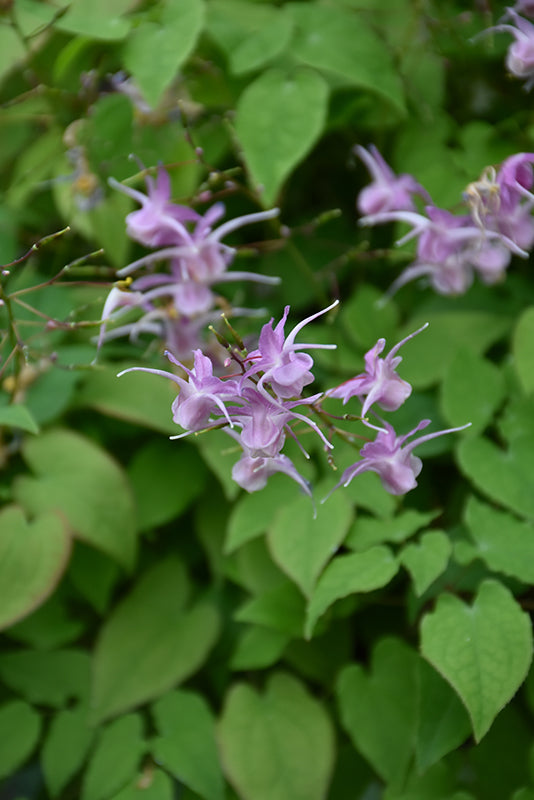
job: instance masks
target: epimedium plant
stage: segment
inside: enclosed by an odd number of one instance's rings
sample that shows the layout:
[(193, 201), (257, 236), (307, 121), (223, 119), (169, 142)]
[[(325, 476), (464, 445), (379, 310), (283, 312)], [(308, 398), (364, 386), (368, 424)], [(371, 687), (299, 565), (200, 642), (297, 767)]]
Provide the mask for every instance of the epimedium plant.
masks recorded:
[(387, 11), (376, 1), (277, 3), (236, 0), (174, 0), (53, 3), (15, 0), (0, 9), (1, 125), (6, 134), (0, 165), (7, 190), (1, 214), (1, 395), (2, 455), (0, 527), (0, 793), (13, 797), (96, 800), (168, 799), (317, 800), (529, 799), (534, 796), (532, 642), (534, 427), (534, 332), (529, 255), (533, 242), (533, 132), (529, 103), (531, 3), (480, 8), (400, 1)]

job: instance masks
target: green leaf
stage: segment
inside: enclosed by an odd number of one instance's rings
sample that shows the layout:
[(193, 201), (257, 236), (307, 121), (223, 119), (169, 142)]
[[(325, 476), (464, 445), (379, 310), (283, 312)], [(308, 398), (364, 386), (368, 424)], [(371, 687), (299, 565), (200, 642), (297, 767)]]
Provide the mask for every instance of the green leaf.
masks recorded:
[(417, 655), (400, 640), (388, 638), (380, 640), (373, 651), (370, 674), (366, 673), (360, 665), (351, 665), (341, 671), (336, 688), (337, 699), (342, 725), (350, 736), (357, 750), (363, 754), (382, 778), (393, 787), (401, 785), (405, 778), (414, 747), (416, 724), (416, 674), (418, 662)]
[(212, 431), (200, 436), (196, 440), (196, 444), (204, 460), (221, 484), (225, 495), (228, 500), (234, 500), (240, 492), (240, 488), (231, 477), (232, 467), (239, 457), (238, 448), (232, 444), (232, 440), (221, 431)]
[(207, 800), (223, 800), (225, 795), (223, 778), (219, 763), (215, 734), (215, 724), (213, 716), (206, 702), (200, 695), (185, 691), (173, 691), (163, 696), (153, 705), (152, 710), (157, 730), (159, 734), (152, 742), (152, 752), (157, 761), (179, 780)]
[(114, 610), (102, 628), (97, 644), (94, 659), (92, 712), (95, 720), (101, 720), (137, 706), (156, 697), (192, 674), (202, 665), (218, 634), (219, 620), (215, 607), (206, 602), (200, 602), (188, 611), (184, 609), (189, 593), (187, 577), (181, 563), (172, 558), (157, 564), (144, 574), (132, 591)]
[(98, 613), (103, 614), (107, 608), (114, 588), (121, 575), (118, 565), (99, 551), (85, 545), (81, 542), (77, 542), (69, 567), (68, 577), (76, 589), (81, 595)]
[(324, 566), (344, 540), (353, 516), (352, 506), (345, 494), (338, 492), (330, 497), (328, 503), (319, 506), (315, 518), (309, 498), (300, 496), (280, 509), (268, 531), (268, 545), (275, 561), (280, 567), (299, 587), (306, 596), (310, 595), (317, 579)]
[(288, 73), (278, 69), (268, 69), (246, 88), (238, 101), (236, 119), (236, 132), (243, 151), (244, 157), (254, 183), (263, 188), (262, 199), (265, 205), (272, 205), (283, 182), (314, 145), (322, 132), (326, 117), (328, 94), (327, 84), (321, 76), (311, 70), (301, 69)]
[(41, 761), (45, 782), (49, 793), (54, 797), (59, 796), (67, 784), (82, 766), (93, 741), (96, 729), (89, 727), (87, 719), (87, 709), (81, 706), (75, 709), (65, 709), (56, 714), (50, 724), (41, 754)]
[(303, 630), (305, 609), (305, 602), (302, 595), (293, 583), (288, 581), (283, 584), (261, 594), (244, 603), (236, 613), (235, 619), (240, 622), (246, 622), (266, 627), (293, 636), (300, 636)]
[(391, 580), (398, 570), (398, 562), (388, 547), (378, 545), (363, 552), (339, 556), (333, 559), (320, 578), (309, 602), (305, 630), (305, 635), (309, 638), (318, 619), (336, 600), (360, 592), (369, 592), (383, 587)]
[(466, 605), (459, 599), (447, 593), (439, 597), (435, 610), (424, 617), (421, 628), (421, 646), (423, 655), (453, 687), (464, 703), (470, 716), (476, 740), (479, 741), (486, 734), (499, 711), (508, 703), (526, 677), (532, 656), (532, 635), (529, 617), (515, 601), (509, 590), (496, 581), (487, 580), (481, 586), (472, 607)]
[(420, 771), (424, 772), (448, 753), (460, 746), (465, 739), (470, 735), (471, 727), (468, 715), (457, 695), (446, 681), (424, 660), (420, 659), (418, 663), (418, 691), (417, 714), (416, 749), (417, 763)]
[[(392, 495), (385, 491), (377, 474), (371, 472), (367, 472), (360, 475), (346, 488), (342, 490), (352, 501), (358, 507), (365, 508), (375, 515), (382, 518), (390, 516), (394, 513), (397, 503), (396, 498)], [(336, 445), (336, 452), (339, 446)]]
[(57, 20), (54, 27), (65, 32), (99, 40), (111, 41), (123, 39), (127, 34), (130, 28), (130, 20), (120, 18), (133, 4), (133, 0), (96, 0), (88, 6), (86, 0), (71, 0), (67, 12)]
[(287, 476), (281, 475), (273, 475), (269, 480), (266, 487), (262, 491), (242, 495), (235, 503), (229, 519), (225, 547), (225, 552), (229, 554), (252, 539), (267, 531), (279, 509), (296, 497), (294, 482), (287, 480)]
[(176, 434), (180, 430), (172, 420), (171, 404), (176, 397), (175, 384), (168, 380), (158, 379), (153, 375), (141, 372), (131, 372), (117, 379), (117, 373), (123, 369), (129, 368), (132, 364), (118, 364), (115, 368), (101, 367), (89, 373), (80, 388), (76, 398), (77, 404), (82, 407), (91, 407), (106, 415), (127, 421), (136, 425), (140, 425), (165, 434)]
[(440, 575), (445, 571), (452, 551), (452, 545), (447, 535), (442, 531), (430, 531), (422, 535), (418, 543), (412, 543), (405, 546), (399, 555), (400, 562), (405, 566), (412, 577), (416, 595), (421, 596), (436, 579)]
[(103, 450), (91, 441), (71, 431), (57, 429), (45, 433), (34, 439), (27, 440), (23, 448), (23, 456), (37, 477), (20, 476), (14, 484), (14, 495), (28, 513), (35, 515), (54, 510), (64, 516), (75, 535), (102, 550), (128, 569), (132, 567), (136, 554), (135, 515), (132, 493), (123, 472), (116, 462)]
[(351, 85), (377, 93), (387, 99), (399, 113), (405, 114), (403, 88), (389, 50), (382, 40), (366, 22), (361, 14), (355, 14), (337, 7), (328, 7), (313, 3), (303, 4), (291, 3), (287, 7), (295, 21), (297, 31), (290, 50), (297, 59), (310, 66), (345, 79)]
[(23, 511), (15, 506), (8, 506), (0, 511), (0, 629), (4, 629), (26, 616), (43, 603), (56, 587), (66, 567), (71, 549), (71, 540), (63, 522), (59, 516), (53, 513), (45, 513), (38, 516), (30, 523), (26, 522)]
[(179, 517), (203, 491), (206, 483), (207, 472), (203, 462), (195, 448), (182, 442), (172, 442), (159, 439), (151, 442), (137, 452), (129, 465), (128, 474), (136, 496), (139, 529), (143, 531), (159, 526)]
[(358, 516), (350, 530), (344, 544), (351, 549), (357, 551), (363, 551), (374, 545), (386, 542), (401, 543), (416, 533), (419, 529), (424, 527), (441, 513), (439, 511), (421, 512), (413, 509), (409, 509), (398, 514), (393, 519), (378, 519), (365, 515)]
[(65, 706), (70, 700), (87, 698), (89, 691), (90, 669), (90, 660), (87, 652), (76, 649), (64, 649), (66, 650), (49, 651), (21, 650), (0, 655), (0, 676), (3, 682), (13, 690), (20, 693), (31, 703), (60, 707)]
[(291, 638), (288, 634), (277, 630), (257, 626), (253, 626), (244, 631), (238, 642), (231, 659), (230, 665), (233, 670), (239, 671), (261, 669), (271, 666), (279, 660)]
[(10, 627), (5, 633), (10, 638), (35, 648), (46, 650), (55, 649), (71, 643), (79, 638), (87, 626), (87, 621), (79, 616), (75, 616), (59, 592), (55, 592), (48, 600), (35, 611), (15, 625)]
[(502, 504), (521, 516), (534, 520), (534, 436), (512, 442), (507, 452), (502, 451), (492, 442), (484, 438), (466, 438), (460, 442), (458, 449), (458, 458), (461, 469), (473, 482), (476, 486), (494, 502)]
[(159, 22), (144, 21), (133, 30), (126, 43), (123, 53), (124, 65), (132, 75), (148, 103), (153, 107), (157, 106), (165, 89), (170, 85), (178, 70), (193, 50), (203, 25), (204, 15), (204, 5), (202, 0), (168, 0), (162, 7)]
[(0, 740), (2, 744), (0, 751), (0, 778), (4, 778), (15, 772), (26, 760), (32, 752), (38, 741), (40, 729), (40, 717), (27, 703), (16, 700), (0, 706)]
[(230, 71), (237, 75), (252, 71), (261, 67), (268, 63), (285, 50), (290, 41), (293, 30), (293, 22), (284, 9), (271, 7), (267, 10), (274, 12), (268, 23), (245, 38), (232, 52), (230, 58)]
[(531, 394), (534, 390), (534, 307), (529, 307), (520, 317), (514, 331), (512, 343), (512, 354), (515, 364), (515, 368), (524, 391)]
[(219, 729), (219, 742), (225, 773), (242, 800), (322, 800), (326, 795), (334, 760), (334, 740), (331, 722), (320, 704), (310, 697), (300, 682), (286, 674), (279, 673), (272, 676), (263, 697), (244, 683), (233, 687), (227, 696)]
[(23, 43), (14, 29), (8, 25), (2, 25), (0, 28), (0, 80), (3, 81), (7, 75), (17, 66), (17, 64), (23, 61), (27, 53)]
[(465, 520), (471, 535), (477, 546), (478, 555), (492, 570), (500, 572), (530, 584), (534, 584), (534, 523), (521, 521), (509, 514), (498, 510), (479, 501), (474, 497), (470, 497), (465, 512)]
[(28, 409), (22, 405), (11, 405), (0, 408), (0, 426), (5, 426), (18, 428), (35, 434), (39, 433), (39, 427)]
[[(472, 425), (468, 432), (469, 435), (482, 431), (491, 420), (494, 413), (504, 398), (505, 389), (502, 374), (491, 362), (485, 360), (468, 350), (459, 350), (451, 362), (444, 378), (441, 397), (442, 410), (447, 423), (452, 426), (459, 426), (470, 420)], [(476, 392), (471, 391), (476, 386)]]
[(160, 770), (154, 770), (151, 763), (141, 775), (137, 776), (110, 800), (171, 800), (175, 797), (173, 783), (169, 776)]
[(143, 723), (139, 714), (128, 714), (112, 722), (101, 733), (86, 770), (82, 787), (81, 800), (105, 800), (119, 790), (135, 775), (140, 759), (146, 748), (143, 736)]

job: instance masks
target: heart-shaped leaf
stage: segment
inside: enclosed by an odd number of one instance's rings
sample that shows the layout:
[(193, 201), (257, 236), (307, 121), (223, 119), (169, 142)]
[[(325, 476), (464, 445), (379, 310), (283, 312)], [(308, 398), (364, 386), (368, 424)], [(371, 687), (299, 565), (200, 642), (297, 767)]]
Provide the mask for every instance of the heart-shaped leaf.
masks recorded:
[(225, 773), (243, 800), (322, 800), (326, 795), (334, 760), (334, 742), (332, 725), (322, 706), (310, 696), (299, 681), (288, 675), (278, 673), (271, 677), (265, 694), (261, 696), (248, 685), (239, 684), (231, 689), (227, 697), (219, 729), (219, 741)]
[(9, 506), (0, 511), (0, 629), (6, 628), (29, 613), (43, 603), (55, 588), (66, 566), (70, 554), (71, 540), (63, 522), (56, 513), (44, 513), (28, 524), (22, 510), (14, 506)]
[(496, 581), (487, 580), (481, 586), (472, 606), (468, 606), (455, 596), (446, 593), (439, 597), (435, 610), (424, 617), (421, 628), (421, 643), (422, 653), (453, 687), (464, 703), (470, 715), (475, 737), (478, 742), (487, 732), (497, 714), (510, 700), (526, 677), (532, 657), (532, 634), (529, 616), (521, 610), (508, 589)]
[(410, 543), (404, 547), (399, 556), (400, 561), (407, 569), (412, 577), (415, 591), (418, 596), (422, 595), (426, 590), (445, 569), (452, 551), (452, 545), (447, 535), (441, 531), (428, 531), (422, 535), (418, 543)]
[(129, 714), (121, 717), (111, 723), (101, 732), (85, 773), (82, 787), (81, 800), (106, 800), (125, 785), (136, 773), (140, 759), (146, 747), (143, 735), (143, 722), (139, 714)]

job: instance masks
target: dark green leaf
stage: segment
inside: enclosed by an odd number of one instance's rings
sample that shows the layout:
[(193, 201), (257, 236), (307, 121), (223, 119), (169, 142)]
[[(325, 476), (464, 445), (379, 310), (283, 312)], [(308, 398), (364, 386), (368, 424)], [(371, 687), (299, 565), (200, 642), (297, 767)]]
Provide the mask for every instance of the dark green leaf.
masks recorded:
[(25, 761), (32, 752), (38, 741), (40, 728), (40, 717), (32, 707), (24, 702), (16, 700), (0, 706), (0, 740), (2, 744), (0, 751), (0, 779), (8, 776), (16, 771)]
[(66, 785), (82, 766), (94, 738), (95, 729), (89, 727), (87, 719), (87, 710), (84, 706), (80, 706), (75, 709), (66, 709), (57, 713), (52, 721), (45, 740), (41, 755), (41, 763), (47, 788), (53, 797), (59, 796)]
[(81, 795), (81, 800), (106, 800), (125, 785), (135, 774), (141, 757), (146, 747), (143, 736), (143, 725), (141, 717), (136, 714), (128, 714), (112, 722), (100, 734), (98, 741), (90, 759), (87, 770), (84, 776)]
[(86, 699), (89, 693), (90, 663), (89, 655), (85, 651), (73, 649), (54, 651), (19, 650), (15, 652), (5, 653), (0, 656), (0, 676), (3, 682), (13, 690), (23, 695), (29, 702), (62, 708), (72, 699)]

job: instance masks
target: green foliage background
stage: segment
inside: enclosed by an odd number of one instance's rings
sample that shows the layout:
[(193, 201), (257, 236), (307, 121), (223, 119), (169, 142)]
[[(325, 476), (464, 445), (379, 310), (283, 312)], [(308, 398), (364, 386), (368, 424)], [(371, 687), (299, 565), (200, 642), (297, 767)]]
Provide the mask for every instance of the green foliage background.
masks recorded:
[[(531, 800), (534, 796), (534, 690), (531, 621), (534, 593), (534, 298), (530, 263), (515, 260), (505, 283), (490, 287), (475, 284), (463, 298), (439, 297), (413, 284), (384, 306), (376, 302), (413, 255), (409, 247), (394, 249), (394, 230), (358, 230), (353, 201), (368, 178), (351, 149), (374, 142), (398, 172), (412, 172), (440, 205), (456, 209), (467, 184), (512, 153), (534, 150), (532, 98), (504, 72), (505, 37), (471, 38), (500, 17), (502, 5), (431, 0), (306, 0), (283, 3), (254, 0), (4, 0), (0, 5), (1, 263), (9, 264), (41, 238), (70, 227), (0, 276), (1, 377), (0, 408), (0, 798), (67, 800), (323, 800)], [(134, 203), (106, 185), (108, 177), (143, 187), (131, 152), (149, 168), (163, 162), (171, 174), (174, 200), (199, 204), (207, 191), (226, 200), (229, 216), (279, 204), (282, 219), (234, 241), (249, 268), (283, 278), (277, 290), (238, 288), (239, 305), (265, 306), (276, 319), (287, 302), (298, 319), (339, 295), (342, 307), (333, 323), (316, 323), (312, 341), (335, 341), (337, 352), (319, 351), (316, 360), (325, 388), (359, 372), (365, 352), (383, 335), (390, 345), (428, 321), (429, 329), (406, 346), (401, 373), (416, 389), (397, 419), (404, 431), (428, 415), (438, 428), (474, 423), (461, 437), (439, 439), (420, 449), (426, 463), (417, 490), (402, 499), (389, 496), (372, 473), (361, 476), (312, 515), (311, 504), (284, 475), (272, 477), (263, 493), (245, 495), (229, 478), (234, 457), (220, 434), (170, 443), (172, 388), (140, 372), (115, 379), (123, 366), (164, 363), (155, 343), (106, 342), (96, 365), (94, 337), (116, 270), (137, 256), (123, 223)], [(322, 497), (335, 479), (319, 448), (305, 469)], [(145, 102), (117, 90), (121, 72), (132, 79)], [(335, 452), (338, 470), (354, 461), (354, 451), (341, 443)], [(243, 335), (254, 332), (254, 321), (235, 323)]]

